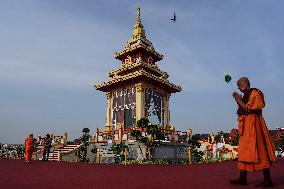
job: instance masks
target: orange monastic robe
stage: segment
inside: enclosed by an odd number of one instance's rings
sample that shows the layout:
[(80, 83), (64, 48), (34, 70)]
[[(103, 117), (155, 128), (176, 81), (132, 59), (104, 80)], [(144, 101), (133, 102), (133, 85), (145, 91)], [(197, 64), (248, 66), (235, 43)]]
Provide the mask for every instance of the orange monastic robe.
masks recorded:
[(33, 144), (34, 140), (33, 142), (33, 137), (30, 136), (26, 138), (24, 143), (25, 145), (25, 157), (26, 161), (31, 161), (32, 157), (33, 149)]
[[(270, 168), (273, 161), (276, 161), (274, 146), (272, 141), (264, 119), (262, 114), (249, 114), (247, 115), (242, 115), (238, 116), (238, 124), (240, 137), (239, 141), (238, 152), (238, 169), (240, 170), (253, 171), (262, 170), (266, 168)], [(264, 97), (262, 93), (257, 90), (253, 90), (250, 95), (248, 103), (246, 105), (247, 109), (252, 111), (259, 110), (263, 109), (265, 105), (264, 101)]]

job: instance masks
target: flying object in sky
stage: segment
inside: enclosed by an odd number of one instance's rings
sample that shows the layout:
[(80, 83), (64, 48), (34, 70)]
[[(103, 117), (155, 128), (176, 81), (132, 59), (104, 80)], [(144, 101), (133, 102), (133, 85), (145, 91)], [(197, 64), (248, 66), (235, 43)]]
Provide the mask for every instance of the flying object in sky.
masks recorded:
[(176, 21), (176, 16), (175, 11), (173, 17), (171, 20), (174, 22)]

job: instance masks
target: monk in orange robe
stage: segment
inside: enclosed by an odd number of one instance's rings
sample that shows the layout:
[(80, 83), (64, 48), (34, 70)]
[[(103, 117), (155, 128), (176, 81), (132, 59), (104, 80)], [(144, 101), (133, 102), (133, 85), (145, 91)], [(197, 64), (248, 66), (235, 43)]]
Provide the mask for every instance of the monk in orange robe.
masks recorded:
[(25, 139), (24, 143), (25, 147), (25, 159), (27, 163), (30, 163), (32, 158), (32, 155), (34, 147), (34, 143), (33, 134), (31, 134)]
[(264, 96), (262, 92), (258, 89), (254, 88), (250, 88), (250, 83), (248, 78), (243, 77), (238, 80), (237, 84), (240, 91), (245, 95), (242, 96), (234, 91), (233, 95), (239, 107), (238, 112), (238, 126), (240, 138), (239, 137), (238, 156), (238, 161), (237, 166), (240, 171), (240, 178), (233, 180), (229, 180), (231, 184), (243, 185), (247, 185), (247, 171), (251, 171), (250, 172), (262, 170), (264, 177), (264, 181), (256, 186), (272, 187), (273, 185), (270, 174), (270, 169), (272, 162), (276, 161), (275, 151), (274, 146), (272, 141), (264, 119), (262, 115), (262, 110), (265, 105)]

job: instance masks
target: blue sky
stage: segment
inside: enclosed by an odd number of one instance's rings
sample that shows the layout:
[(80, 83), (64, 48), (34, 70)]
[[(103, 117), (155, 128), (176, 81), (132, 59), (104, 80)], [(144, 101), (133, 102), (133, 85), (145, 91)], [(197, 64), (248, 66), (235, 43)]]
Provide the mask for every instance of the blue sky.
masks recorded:
[[(136, 8), (140, 4), (142, 21), (147, 36), (158, 52), (164, 53), (164, 59), (157, 65), (163, 70), (168, 71), (170, 80), (182, 86), (183, 92), (171, 95), (171, 123), (179, 130), (186, 130), (191, 127), (194, 133), (201, 133), (227, 131), (236, 126), (236, 106), (231, 95), (233, 89), (223, 81), (223, 72), (229, 72), (235, 80), (243, 75), (249, 77), (253, 86), (261, 89), (265, 93), (267, 103), (264, 114), (269, 128), (283, 127), (284, 97), (283, 81), (284, 63), (284, 21), (284, 1), (263, 0), (237, 1), (206, 0), (176, 1), (130, 1), (52, 0), (48, 1), (30, 0), (0, 0), (0, 142), (19, 143), (31, 132), (38, 136), (48, 133), (62, 134), (67, 131), (71, 139), (80, 137), (82, 128), (87, 127), (93, 132), (96, 127), (103, 128), (105, 121), (105, 93), (93, 90), (93, 85), (107, 79), (107, 72), (118, 68), (120, 62), (112, 55), (123, 48), (126, 40), (130, 38), (136, 15)], [(175, 10), (178, 22), (173, 23), (169, 20)]]

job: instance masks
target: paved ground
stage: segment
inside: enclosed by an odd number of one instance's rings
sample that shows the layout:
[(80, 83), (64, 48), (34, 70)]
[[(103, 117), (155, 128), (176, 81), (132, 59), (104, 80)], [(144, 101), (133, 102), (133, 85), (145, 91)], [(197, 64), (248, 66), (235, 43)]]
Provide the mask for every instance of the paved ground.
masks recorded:
[[(249, 186), (233, 186), (229, 184), (227, 180), (238, 176), (238, 172), (236, 169), (236, 162), (228, 162), (208, 164), (192, 165), (115, 165), (74, 163), (56, 162), (48, 162), (34, 161), (30, 164), (26, 164), (22, 161), (18, 160), (0, 160), (0, 188), (3, 189), (9, 188), (14, 189), (36, 188), (43, 189), (62, 189), (66, 188), (70, 189), (74, 189), (78, 188), (83, 189), (136, 189), (150, 189), (154, 188), (165, 189), (203, 189), (207, 188), (211, 189), (246, 188), (255, 188), (255, 184), (262, 181), (262, 172), (250, 173), (248, 177), (249, 182)], [(284, 188), (284, 159), (280, 158), (274, 165), (271, 171), (274, 183), (276, 189)]]

